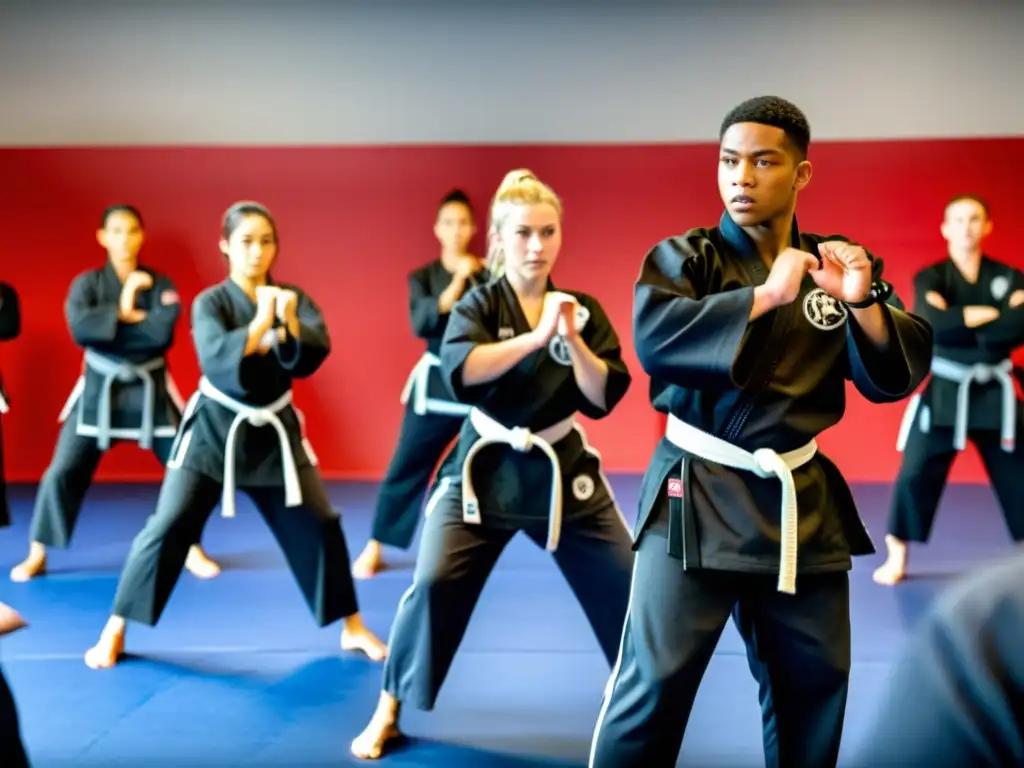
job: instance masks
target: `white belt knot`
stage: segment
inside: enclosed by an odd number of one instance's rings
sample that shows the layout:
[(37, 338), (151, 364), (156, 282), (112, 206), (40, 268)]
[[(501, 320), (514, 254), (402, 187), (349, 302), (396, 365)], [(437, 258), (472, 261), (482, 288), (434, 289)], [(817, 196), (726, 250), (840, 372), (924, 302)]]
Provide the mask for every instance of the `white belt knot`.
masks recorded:
[[(257, 407), (236, 400), (216, 388), (206, 377), (201, 377), (198, 389), (189, 402), (182, 417), (182, 424), (191, 417), (201, 394), (236, 414), (227, 432), (225, 443), (222, 506), (222, 516), (228, 518), (235, 516), (235, 453), (239, 428), (243, 422), (257, 427), (272, 426), (278, 435), (280, 445), (286, 507), (298, 507), (304, 502), (295, 458), (288, 433), (278, 414), (293, 403), (291, 389), (268, 406)], [(178, 468), (181, 464), (183, 450), (177, 450), (168, 463), (168, 468)]]
[(523, 454), (534, 448), (540, 449), (550, 461), (552, 470), (552, 482), (549, 503), (549, 529), (546, 550), (552, 552), (556, 551), (559, 542), (562, 519), (562, 473), (559, 459), (552, 445), (565, 438), (575, 427), (574, 417), (569, 417), (547, 428), (535, 432), (523, 427), (508, 428), (479, 409), (473, 407), (469, 413), (470, 422), (480, 436), (469, 448), (462, 469), (462, 493), (463, 521), (469, 524), (478, 524), (482, 522), (479, 503), (473, 487), (471, 470), (473, 461), (481, 449), (491, 444), (504, 444)]
[(771, 449), (763, 448), (754, 450), (752, 454), (754, 461), (755, 473), (758, 477), (766, 479), (772, 477), (783, 478), (791, 471), (788, 466), (779, 453)]
[[(999, 383), (1001, 391), (1001, 447), (1004, 452), (1012, 453), (1016, 447), (1017, 396), (1012, 375), (1013, 363), (1009, 358), (994, 364), (979, 363), (967, 365), (938, 356), (933, 356), (931, 370), (933, 376), (958, 384), (957, 392), (953, 444), (957, 450), (965, 450), (968, 433), (971, 388), (973, 384), (987, 384), (995, 381)], [(917, 393), (911, 399), (905, 412), (897, 440), (897, 450), (903, 451), (914, 421), (921, 410), (921, 394)], [(927, 411), (922, 411), (920, 428), (923, 433), (930, 432), (930, 423), (925, 422)]]
[(523, 427), (513, 427), (508, 434), (508, 444), (515, 450), (519, 452), (525, 453), (531, 450), (535, 444), (535, 434), (530, 430)]
[(97, 446), (104, 451), (111, 447), (112, 391), (114, 381), (128, 383), (138, 380), (143, 381), (143, 403), (140, 428), (139, 446), (144, 449), (152, 448), (155, 428), (156, 385), (152, 375), (154, 371), (167, 366), (164, 358), (160, 357), (136, 364), (124, 360), (108, 357), (88, 347), (84, 355), (85, 365), (103, 377), (97, 404)]
[(981, 364), (975, 364), (969, 368), (968, 378), (978, 383), (988, 383), (996, 378), (992, 366)]
[(761, 448), (750, 452), (684, 422), (669, 413), (664, 436), (678, 448), (707, 461), (743, 471), (748, 471), (762, 478), (776, 477), (782, 485), (780, 520), (781, 525), (780, 566), (778, 591), (795, 595), (798, 546), (798, 526), (799, 518), (793, 470), (809, 462), (818, 451), (814, 439), (799, 449), (781, 454), (771, 449)]

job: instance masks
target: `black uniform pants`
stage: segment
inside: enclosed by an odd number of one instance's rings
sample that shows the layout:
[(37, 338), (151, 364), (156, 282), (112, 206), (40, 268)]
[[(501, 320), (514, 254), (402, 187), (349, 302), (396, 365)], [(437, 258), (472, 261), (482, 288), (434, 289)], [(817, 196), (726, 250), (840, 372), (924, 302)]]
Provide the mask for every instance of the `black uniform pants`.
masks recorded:
[[(467, 628), (478, 598), (503, 549), (520, 529), (542, 548), (547, 538), (547, 519), (522, 528), (489, 526), (487, 505), (483, 508), (481, 525), (463, 522), (461, 482), (444, 477), (429, 501), (412, 587), (402, 596), (392, 629), (383, 677), (383, 690), (405, 704), (431, 711)], [(626, 609), (633, 556), (629, 531), (605, 483), (597, 483), (593, 495), (585, 502), (578, 501), (566, 490), (561, 537), (553, 558), (580, 603), (610, 665), (615, 657)]]
[(13, 695), (0, 668), (0, 766), (7, 768), (29, 768), (29, 762), (21, 736), (18, 713)]
[[(319, 627), (359, 612), (346, 542), (338, 515), (332, 507), (322, 480), (315, 466), (299, 470), (303, 504), (297, 507), (286, 507), (284, 487), (242, 487), (266, 522), (283, 551), (295, 579)], [(190, 547), (221, 499), (222, 483), (208, 476), (180, 467), (166, 472), (155, 510), (133, 542), (119, 582), (113, 609), (113, 615), (152, 626), (157, 623), (181, 574)]]
[(414, 537), (424, 499), (432, 476), (443, 453), (459, 433), (464, 417), (433, 414), (418, 415), (413, 410), (413, 397), (406, 405), (396, 448), (380, 487), (372, 528), (371, 538), (377, 542), (407, 550)]
[[(927, 434), (922, 432), (916, 418), (905, 444), (902, 464), (894, 485), (894, 493), (890, 507), (888, 532), (903, 542), (925, 542), (929, 539), (935, 516), (952, 464), (959, 452), (953, 447), (953, 429), (932, 426)], [(1024, 435), (1019, 435), (1014, 452), (1006, 453), (1000, 446), (1000, 433), (995, 430), (973, 430), (967, 436), (976, 446), (990, 478), (1010, 534), (1015, 542), (1024, 541), (1024, 496), (1015, 486), (1024, 479)]]
[(846, 707), (850, 662), (849, 584), (847, 572), (799, 576), (795, 596), (777, 592), (777, 576), (704, 570), (684, 571), (682, 560), (669, 556), (666, 537), (650, 533), (643, 534), (637, 551), (628, 612), (618, 658), (605, 693), (592, 744), (590, 768), (670, 768), (675, 765), (699, 685), (727, 621), (732, 616), (746, 644), (749, 669), (760, 685), (765, 761), (767, 768), (832, 768), (837, 762)]
[[(91, 485), (103, 453), (95, 437), (78, 435), (76, 431), (77, 407), (71, 413), (62, 425), (52, 459), (41, 480), (37, 492), (30, 529), (30, 540), (51, 547), (68, 548), (86, 494)], [(174, 438), (153, 438), (153, 453), (162, 466), (166, 466)], [(202, 532), (200, 527), (192, 544), (199, 544)]]

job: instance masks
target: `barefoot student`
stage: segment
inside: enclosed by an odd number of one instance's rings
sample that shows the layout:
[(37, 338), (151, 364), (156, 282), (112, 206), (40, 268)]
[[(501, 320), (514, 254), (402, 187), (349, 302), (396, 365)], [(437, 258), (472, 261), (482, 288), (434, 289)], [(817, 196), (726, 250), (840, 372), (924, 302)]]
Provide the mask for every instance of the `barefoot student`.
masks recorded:
[[(10, 572), (12, 580), (22, 582), (45, 573), (48, 547), (68, 547), (87, 492), (103, 455), (118, 442), (133, 442), (152, 453), (165, 465), (180, 419), (180, 407), (168, 373), (166, 356), (173, 343), (175, 326), (181, 310), (180, 296), (170, 278), (138, 262), (144, 238), (141, 213), (129, 205), (115, 205), (104, 211), (96, 238), (108, 255), (106, 266), (81, 273), (71, 284), (64, 310), (73, 341), (84, 350), (84, 369), (61, 415), (62, 425), (53, 456), (39, 484), (30, 529), (30, 549), (27, 558)], [(197, 529), (188, 551), (187, 568), (197, 576), (208, 579), (220, 573), (220, 567), (206, 556), (199, 544), (202, 529)]]
[(1011, 356), (1024, 342), (1024, 272), (983, 252), (981, 244), (992, 228), (987, 202), (974, 195), (958, 195), (947, 204), (940, 230), (948, 245), (948, 258), (922, 269), (915, 277), (915, 310), (933, 325), (935, 337), (930, 381), (921, 393), (913, 397), (906, 411), (897, 445), (904, 455), (894, 487), (886, 538), (887, 560), (872, 576), (877, 583), (892, 587), (906, 576), (909, 542), (927, 542), (951, 466), (970, 440), (977, 448), (994, 487), (1010, 535), (1016, 543), (1024, 542), (1024, 497), (1015, 487), (1024, 474), (1024, 442), (1017, 433), (1020, 410)]
[(441, 253), (438, 259), (414, 271), (409, 277), (411, 325), (416, 336), (426, 343), (427, 349), (411, 372), (401, 398), (405, 410), (395, 451), (380, 487), (373, 522), (372, 537), (353, 565), (357, 578), (372, 578), (382, 566), (382, 544), (408, 550), (412, 542), (430, 480), (445, 450), (457, 436), (462, 422), (469, 410), (464, 404), (455, 402), (443, 383), (438, 353), (453, 304), (470, 288), (487, 281), (488, 275), (481, 258), (467, 252), (474, 230), (473, 211), (468, 198), (462, 190), (453, 190), (442, 201), (436, 217), (434, 233), (441, 246)]
[(358, 758), (377, 759), (398, 733), (399, 707), (404, 704), (425, 710), (432, 709), (486, 581), (505, 547), (519, 530), (550, 552), (580, 602), (609, 664), (615, 658), (627, 605), (632, 553), (629, 532), (602, 471), (601, 459), (574, 420), (578, 412), (595, 419), (607, 416), (626, 393), (631, 381), (614, 328), (598, 302), (586, 294), (556, 290), (550, 278), (562, 241), (561, 203), (552, 190), (532, 176), (515, 175), (500, 188), (493, 203), (492, 219), (499, 234), (497, 260), (488, 265), (498, 278), (469, 291), (453, 308), (440, 352), (443, 375), (458, 400), (472, 405), (455, 446), (445, 459), (429, 501), (413, 584), (402, 598), (392, 630), (380, 699), (370, 722), (350, 747)]
[(220, 246), (229, 263), (229, 278), (201, 292), (192, 305), (192, 332), (202, 374), (198, 389), (187, 404), (155, 510), (133, 543), (118, 586), (113, 611), (97, 645), (86, 653), (86, 662), (92, 669), (113, 666), (123, 650), (126, 620), (156, 625), (180, 574), (191, 543), (219, 502), (225, 516), (233, 516), (235, 488), (245, 491), (277, 539), (308, 606), (320, 627), (343, 619), (342, 649), (361, 650), (377, 661), (385, 656), (385, 645), (364, 626), (359, 613), (347, 546), (338, 515), (332, 508), (319, 473), (304, 444), (299, 418), (292, 404), (292, 381), (313, 376), (330, 353), (331, 344), (321, 311), (300, 287), (276, 284), (268, 273), (278, 254), (278, 233), (269, 211), (254, 202), (240, 202), (225, 212)]

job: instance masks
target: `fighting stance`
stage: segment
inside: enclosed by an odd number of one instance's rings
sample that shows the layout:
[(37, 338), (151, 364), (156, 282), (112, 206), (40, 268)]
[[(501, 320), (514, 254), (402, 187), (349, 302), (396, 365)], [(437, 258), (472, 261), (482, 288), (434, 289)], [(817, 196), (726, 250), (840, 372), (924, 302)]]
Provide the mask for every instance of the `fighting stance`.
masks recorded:
[(666, 433), (655, 450), (643, 483), (636, 531), (637, 547), (630, 606), (620, 651), (598, 719), (589, 765), (598, 768), (647, 768), (674, 764), (703, 674), (731, 614), (746, 643), (749, 668), (760, 686), (766, 766), (835, 766), (844, 720), (850, 662), (849, 571), (852, 557), (874, 551), (848, 487), (835, 465), (817, 451), (815, 436), (838, 422), (844, 411), (847, 379), (872, 403), (893, 402), (905, 397), (925, 378), (931, 351), (930, 326), (896, 307), (880, 261), (844, 238), (800, 233), (794, 213), (798, 194), (810, 182), (812, 169), (806, 158), (811, 133), (803, 113), (784, 99), (760, 96), (740, 104), (727, 115), (720, 129), (719, 191), (726, 209), (717, 228), (694, 229), (661, 242), (645, 257), (635, 289), (634, 334), (638, 357), (651, 379), (651, 403), (668, 417)]
[(632, 564), (630, 535), (602, 472), (600, 459), (574, 421), (576, 412), (598, 419), (611, 412), (627, 391), (632, 378), (622, 360), (619, 339), (599, 303), (588, 295), (555, 291), (549, 277), (561, 247), (561, 205), (555, 193), (534, 177), (514, 179), (497, 193), (491, 216), (499, 234), (500, 256), (488, 265), (499, 278), (472, 290), (454, 306), (440, 352), (442, 372), (457, 400), (473, 405), (456, 444), (443, 463), (428, 505), (413, 585), (401, 599), (391, 635), (380, 700), (368, 727), (352, 744), (352, 753), (363, 759), (379, 759), (388, 741), (399, 737), (397, 723), (401, 703), (431, 711), (485, 583), (505, 546), (519, 530), (552, 554), (580, 603), (610, 664), (615, 655), (628, 600), (629, 574)]
[(220, 247), (230, 263), (229, 278), (199, 293), (192, 306), (192, 332), (202, 374), (199, 388), (187, 404), (155, 509), (133, 544), (119, 583), (112, 614), (96, 646), (86, 652), (86, 664), (95, 669), (113, 666), (123, 651), (126, 619), (155, 626), (179, 577), (189, 548), (220, 501), (224, 516), (233, 516), (235, 487), (246, 492), (274, 534), (319, 627), (344, 619), (341, 643), (343, 650), (361, 650), (374, 659), (384, 658), (386, 646), (363, 625), (358, 608), (347, 547), (338, 515), (332, 508), (319, 473), (305, 446), (298, 415), (292, 404), (292, 382), (315, 374), (330, 352), (330, 341), (321, 311), (301, 288), (275, 284), (268, 272), (278, 253), (278, 234), (270, 213), (256, 203), (237, 203), (225, 213)]
[(409, 275), (410, 317), (414, 334), (426, 342), (427, 349), (410, 374), (401, 397), (405, 410), (396, 449), (380, 487), (372, 528), (371, 538), (352, 567), (357, 578), (372, 578), (382, 566), (382, 544), (407, 550), (412, 543), (424, 498), (432, 476), (445, 450), (457, 436), (469, 407), (454, 401), (443, 383), (438, 354), (452, 306), (470, 288), (487, 280), (488, 276), (481, 259), (466, 252), (475, 230), (471, 204), (463, 192), (456, 190), (444, 197), (437, 214), (433, 231), (441, 246), (440, 258)]
[[(14, 340), (20, 335), (21, 327), (21, 319), (19, 298), (15, 289), (9, 284), (0, 282), (0, 342)], [(8, 526), (11, 522), (9, 502), (7, 498), (3, 456), (3, 438), (2, 425), (0, 428), (0, 527)], [(9, 403), (2, 377), (0, 377), (0, 426), (4, 414), (9, 411)]]
[(941, 231), (948, 244), (949, 258), (920, 271), (915, 277), (915, 310), (935, 328), (931, 377), (922, 393), (912, 397), (902, 423), (898, 447), (905, 455), (895, 483), (886, 538), (887, 561), (873, 573), (876, 583), (893, 586), (906, 576), (908, 559), (908, 542), (927, 542), (952, 463), (969, 439), (975, 444), (991, 480), (1012, 539), (1024, 542), (1024, 497), (1014, 488), (1024, 475), (1024, 454), (1017, 439), (1019, 412), (1011, 353), (1024, 342), (1024, 273), (983, 253), (981, 244), (992, 228), (987, 205), (976, 196), (956, 196), (946, 207)]
[(874, 708), (874, 716), (853, 764), (859, 768), (909, 768), (915, 766), (946, 768), (1017, 766), (1024, 764), (1024, 731), (1020, 715), (1020, 703), (1024, 695), (1024, 652), (1020, 640), (1024, 633), (1024, 557), (1018, 554), (1001, 562), (988, 565), (942, 594), (916, 628)]
[[(141, 448), (151, 450), (163, 466), (166, 462), (180, 419), (180, 404), (175, 403), (165, 357), (173, 343), (174, 327), (180, 313), (180, 298), (171, 279), (139, 263), (138, 254), (144, 241), (142, 216), (131, 206), (118, 205), (105, 210), (96, 238), (109, 254), (106, 266), (82, 273), (72, 282), (64, 309), (72, 338), (84, 351), (84, 370), (61, 414), (62, 425), (53, 457), (39, 484), (30, 529), (30, 550), (27, 558), (10, 572), (14, 581), (26, 581), (46, 572), (47, 547), (68, 547), (84, 500), (102, 456), (117, 442), (136, 442)], [(197, 531), (188, 555), (187, 569), (202, 579), (218, 576), (221, 568), (206, 556), (199, 544), (201, 530)]]

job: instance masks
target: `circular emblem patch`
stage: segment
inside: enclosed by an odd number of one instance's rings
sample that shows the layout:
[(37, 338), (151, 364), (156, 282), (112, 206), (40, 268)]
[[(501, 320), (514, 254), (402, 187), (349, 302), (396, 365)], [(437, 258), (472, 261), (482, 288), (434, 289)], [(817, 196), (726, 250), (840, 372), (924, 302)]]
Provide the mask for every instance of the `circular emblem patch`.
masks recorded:
[(1004, 276), (997, 276), (990, 282), (990, 288), (992, 295), (997, 301), (1001, 301), (1006, 295), (1009, 289), (1010, 285), (1008, 278)]
[(848, 314), (847, 308), (821, 288), (816, 288), (807, 294), (803, 302), (803, 310), (806, 318), (812, 325), (821, 330), (832, 330), (840, 327), (846, 322)]
[(578, 475), (572, 482), (572, 491), (575, 498), (580, 501), (586, 501), (593, 495), (595, 488), (594, 480), (587, 475)]

